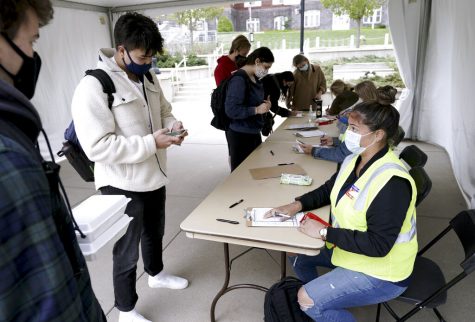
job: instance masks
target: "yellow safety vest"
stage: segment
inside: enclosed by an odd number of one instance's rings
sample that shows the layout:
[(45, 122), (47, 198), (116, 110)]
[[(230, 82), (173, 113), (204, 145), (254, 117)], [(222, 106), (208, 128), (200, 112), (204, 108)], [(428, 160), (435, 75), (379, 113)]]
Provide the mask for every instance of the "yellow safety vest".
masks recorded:
[(331, 261), (334, 265), (356, 271), (384, 280), (396, 282), (409, 277), (412, 272), (415, 259), (418, 249), (416, 227), (416, 216), (415, 205), (417, 192), (414, 181), (404, 166), (391, 149), (383, 157), (373, 163), (336, 204), (338, 194), (346, 180), (353, 170), (358, 156), (353, 154), (346, 158), (341, 167), (330, 195), (332, 214), (332, 227), (362, 231), (367, 231), (366, 213), (372, 202), (379, 192), (393, 176), (398, 176), (409, 180), (412, 188), (412, 198), (407, 213), (397, 240), (387, 255), (383, 257), (373, 257), (346, 251), (338, 247), (334, 248)]

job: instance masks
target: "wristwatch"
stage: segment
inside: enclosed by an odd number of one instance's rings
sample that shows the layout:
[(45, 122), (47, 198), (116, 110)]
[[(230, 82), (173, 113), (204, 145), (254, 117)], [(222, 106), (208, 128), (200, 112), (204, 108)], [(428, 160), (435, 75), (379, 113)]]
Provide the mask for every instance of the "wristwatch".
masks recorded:
[(320, 233), (320, 235), (322, 239), (322, 240), (326, 241), (327, 233), (327, 228), (322, 228), (319, 233)]

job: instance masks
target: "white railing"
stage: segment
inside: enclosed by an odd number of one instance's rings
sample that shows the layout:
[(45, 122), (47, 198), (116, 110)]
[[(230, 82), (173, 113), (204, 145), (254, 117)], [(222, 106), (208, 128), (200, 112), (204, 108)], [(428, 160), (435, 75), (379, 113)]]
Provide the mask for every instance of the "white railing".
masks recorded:
[[(175, 93), (178, 91), (178, 88), (182, 82), (187, 80), (187, 67), (186, 63), (187, 59), (186, 55), (184, 55), (182, 60), (177, 64), (176, 62), (174, 67), (170, 74), (170, 78), (172, 87), (172, 94), (174, 97)], [(184, 70), (184, 79), (183, 79), (181, 71)], [(181, 70), (180, 69), (183, 64), (183, 69)]]

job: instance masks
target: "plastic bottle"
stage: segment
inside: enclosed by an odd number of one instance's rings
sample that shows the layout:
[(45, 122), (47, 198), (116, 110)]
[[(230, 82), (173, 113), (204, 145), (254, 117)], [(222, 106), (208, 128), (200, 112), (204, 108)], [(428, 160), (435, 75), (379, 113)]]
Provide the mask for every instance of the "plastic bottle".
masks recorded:
[(316, 115), (314, 111), (313, 112), (313, 107), (311, 104), (309, 107), (309, 112), (308, 116), (309, 116), (308, 122), (310, 123), (314, 123), (316, 119)]

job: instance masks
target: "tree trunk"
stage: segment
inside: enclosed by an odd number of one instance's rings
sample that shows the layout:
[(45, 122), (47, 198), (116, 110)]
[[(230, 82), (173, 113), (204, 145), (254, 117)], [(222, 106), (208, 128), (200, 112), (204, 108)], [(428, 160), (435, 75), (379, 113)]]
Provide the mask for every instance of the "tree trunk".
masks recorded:
[(356, 48), (359, 48), (360, 46), (360, 41), (361, 29), (360, 31), (361, 25), (361, 17), (358, 21), (357, 19), (357, 25), (356, 42)]
[(190, 52), (193, 52), (193, 22), (191, 17), (189, 25), (190, 35)]

